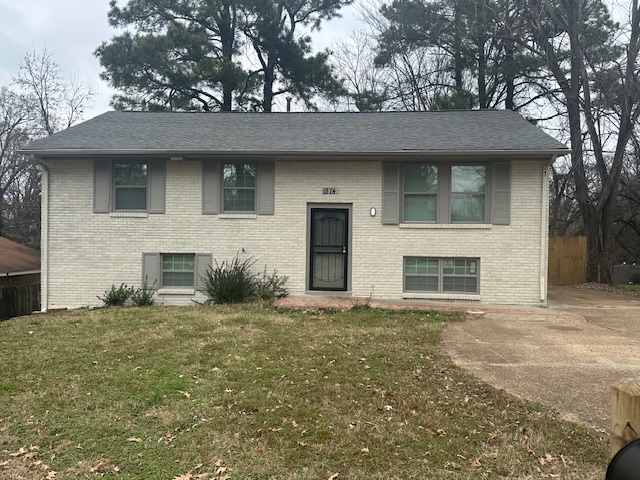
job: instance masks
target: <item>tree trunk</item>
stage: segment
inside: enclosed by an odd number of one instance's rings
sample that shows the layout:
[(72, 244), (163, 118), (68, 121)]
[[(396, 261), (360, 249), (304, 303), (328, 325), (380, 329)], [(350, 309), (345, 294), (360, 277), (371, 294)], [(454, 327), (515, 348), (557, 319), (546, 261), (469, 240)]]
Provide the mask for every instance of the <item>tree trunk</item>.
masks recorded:
[(0, 194), (0, 237), (1, 237), (5, 236), (4, 231), (4, 195), (1, 191)]
[[(600, 282), (610, 277), (610, 269), (605, 267), (605, 260), (606, 256), (603, 241), (605, 232), (601, 212), (591, 198), (585, 169), (581, 118), (582, 110), (580, 98), (583, 71), (581, 67), (582, 63), (579, 57), (582, 53), (579, 32), (579, 22), (581, 18), (581, 9), (577, 2), (569, 2), (566, 12), (568, 17), (567, 21), (569, 38), (571, 49), (571, 59), (570, 82), (560, 83), (566, 100), (566, 106), (569, 119), (570, 137), (572, 152), (572, 171), (576, 189), (576, 198), (582, 215), (587, 241), (587, 280), (594, 282)], [(559, 63), (555, 63), (554, 67), (560, 71)], [(590, 92), (584, 92), (587, 96)]]
[[(234, 7), (229, 3), (224, 3), (220, 18), (221, 19), (219, 27), (222, 50), (222, 56), (226, 64), (224, 68), (228, 71), (233, 65), (233, 55), (235, 40), (235, 27), (236, 17)], [(223, 97), (223, 101), (221, 109), (224, 111), (232, 111), (232, 100), (235, 83), (234, 85), (233, 75), (224, 75), (222, 81)]]
[(271, 112), (273, 103), (273, 89), (275, 78), (274, 68), (271, 64), (271, 62), (267, 62), (269, 63), (268, 67), (264, 69), (264, 75), (263, 98), (263, 112)]
[(508, 110), (514, 110), (515, 84), (515, 75), (513, 71), (514, 42), (507, 39), (505, 46), (505, 60), (503, 67), (507, 67), (506, 80), (506, 87), (505, 108)]
[(487, 61), (485, 53), (485, 44), (484, 40), (478, 40), (478, 96), (479, 108), (484, 109), (489, 108), (486, 86), (486, 75)]
[(463, 44), (460, 30), (461, 22), (461, 11), (460, 13), (461, 5), (457, 2), (454, 7), (454, 20), (455, 24), (454, 39), (454, 77), (456, 93), (460, 96), (464, 93), (463, 82), (464, 60), (462, 52), (462, 44)]
[(614, 216), (615, 213), (612, 208), (608, 207), (603, 211), (590, 205), (587, 213), (582, 213), (585, 226), (585, 231), (587, 239), (587, 278), (589, 282), (610, 283), (612, 278), (612, 265), (614, 264), (616, 247), (615, 238), (613, 234)]

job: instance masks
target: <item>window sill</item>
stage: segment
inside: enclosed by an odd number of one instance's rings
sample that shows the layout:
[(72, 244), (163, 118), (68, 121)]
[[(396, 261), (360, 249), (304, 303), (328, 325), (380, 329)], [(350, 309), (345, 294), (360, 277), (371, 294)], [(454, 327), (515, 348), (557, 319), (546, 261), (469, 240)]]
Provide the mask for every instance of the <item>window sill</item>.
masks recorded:
[(158, 295), (195, 295), (196, 292), (195, 289), (184, 288), (184, 289), (175, 288), (173, 289), (164, 288), (158, 290)]
[(399, 226), (402, 229), (490, 229), (494, 226), (491, 224), (442, 224), (420, 223), (400, 223)]
[(481, 296), (478, 294), (447, 293), (434, 293), (404, 292), (402, 296), (403, 299), (419, 299), (442, 300), (446, 301), (450, 300), (457, 301), (481, 301)]
[(220, 214), (219, 217), (221, 219), (257, 219), (257, 214), (251, 214), (231, 213), (228, 213), (224, 214)]
[(148, 217), (148, 213), (146, 212), (111, 212), (110, 215), (111, 218), (146, 218)]

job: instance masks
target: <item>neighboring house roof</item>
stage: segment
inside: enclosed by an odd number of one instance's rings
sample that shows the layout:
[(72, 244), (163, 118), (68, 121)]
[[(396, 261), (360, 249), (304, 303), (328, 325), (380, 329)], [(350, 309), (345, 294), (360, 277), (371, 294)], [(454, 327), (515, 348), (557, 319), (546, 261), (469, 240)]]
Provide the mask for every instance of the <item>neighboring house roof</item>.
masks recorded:
[(567, 154), (566, 147), (514, 112), (503, 110), (460, 110), (429, 112), (305, 113), (252, 113), (108, 112), (56, 134), (33, 142), (24, 148), (23, 152), (41, 156), (54, 155), (118, 154), (240, 154), (244, 153), (283, 154), (299, 154), (434, 153), (477, 153), (482, 152)]
[(36, 250), (14, 242), (0, 236), (0, 276), (22, 273), (40, 271), (40, 252)]

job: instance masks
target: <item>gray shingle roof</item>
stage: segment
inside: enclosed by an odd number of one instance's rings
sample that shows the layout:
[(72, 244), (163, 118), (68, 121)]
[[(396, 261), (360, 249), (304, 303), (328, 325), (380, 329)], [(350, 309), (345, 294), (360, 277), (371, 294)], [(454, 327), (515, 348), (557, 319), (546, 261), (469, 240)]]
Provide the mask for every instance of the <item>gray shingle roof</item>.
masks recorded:
[(407, 151), (442, 152), (448, 151), (465, 152), (509, 151), (526, 153), (543, 152), (566, 153), (566, 147), (512, 111), (496, 110), (474, 111), (351, 113), (189, 113), (167, 112), (108, 112), (52, 136), (35, 141), (26, 146), (23, 151), (40, 155), (131, 152), (188, 154), (257, 152), (270, 153), (336, 153), (349, 154), (402, 152)]

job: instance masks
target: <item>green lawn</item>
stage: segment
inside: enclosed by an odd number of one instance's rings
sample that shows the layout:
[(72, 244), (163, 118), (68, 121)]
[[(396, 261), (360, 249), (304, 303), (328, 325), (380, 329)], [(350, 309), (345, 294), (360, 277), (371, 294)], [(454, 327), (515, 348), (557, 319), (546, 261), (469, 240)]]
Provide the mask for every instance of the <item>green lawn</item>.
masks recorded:
[(358, 308), (350, 312), (281, 312), (253, 307), (195, 307), (111, 308), (18, 318), (0, 324), (0, 477), (7, 479), (295, 479), (436, 479), (529, 478), (602, 479), (606, 468), (608, 440), (603, 434), (561, 420), (539, 405), (529, 404), (482, 383), (453, 365), (438, 343), (445, 322), (461, 320), (457, 315), (428, 312), (393, 312)]

